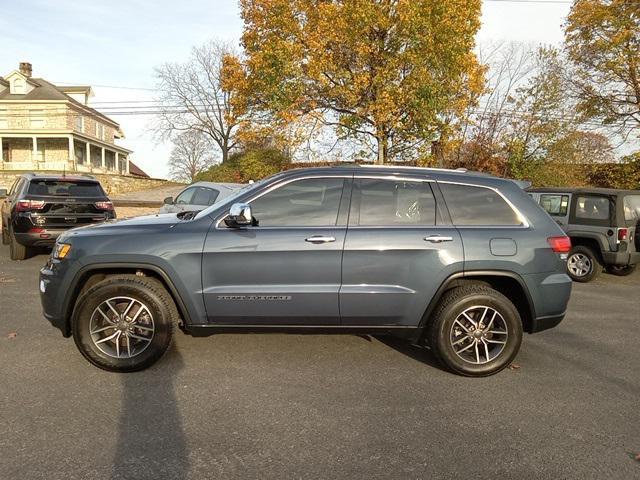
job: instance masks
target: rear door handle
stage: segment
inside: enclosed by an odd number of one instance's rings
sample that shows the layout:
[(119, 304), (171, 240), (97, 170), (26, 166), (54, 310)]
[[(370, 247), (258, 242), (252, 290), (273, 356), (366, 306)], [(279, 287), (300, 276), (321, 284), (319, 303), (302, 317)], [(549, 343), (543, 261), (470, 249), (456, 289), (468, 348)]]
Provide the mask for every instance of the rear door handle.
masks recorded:
[(453, 237), (447, 236), (436, 235), (432, 235), (424, 238), (425, 241), (433, 243), (439, 243), (453, 241)]
[(315, 235), (305, 239), (306, 242), (317, 244), (335, 242), (335, 237), (329, 236), (317, 235)]

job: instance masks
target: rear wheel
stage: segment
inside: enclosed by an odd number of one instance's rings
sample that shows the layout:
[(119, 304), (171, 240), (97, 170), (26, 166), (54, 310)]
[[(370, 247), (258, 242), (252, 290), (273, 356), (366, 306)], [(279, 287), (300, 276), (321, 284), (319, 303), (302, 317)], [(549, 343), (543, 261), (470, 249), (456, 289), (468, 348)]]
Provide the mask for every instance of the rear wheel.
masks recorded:
[(445, 294), (432, 318), (427, 332), (429, 344), (439, 361), (454, 372), (462, 375), (478, 377), (495, 374), (509, 365), (518, 353), (522, 339), (522, 321), (516, 308), (504, 295), (488, 287), (476, 285), (471, 285), (453, 289)]
[(29, 253), (29, 248), (19, 243), (18, 242), (12, 229), (10, 229), (9, 234), (10, 258), (13, 260), (25, 260)]
[(2, 244), (4, 245), (8, 245), (10, 242), (10, 240), (7, 228), (3, 225), (1, 226), (2, 236)]
[(603, 267), (594, 251), (588, 247), (579, 245), (572, 248), (567, 259), (567, 273), (574, 281), (581, 282), (589, 282), (598, 276), (601, 272)]
[(611, 265), (606, 268), (607, 272), (614, 275), (619, 276), (627, 276), (631, 274), (635, 271), (636, 265), (619, 266)]
[(101, 369), (119, 372), (130, 372), (144, 369), (152, 365), (162, 357), (171, 344), (173, 320), (177, 320), (178, 314), (173, 300), (160, 282), (152, 278), (132, 275), (122, 275), (108, 278), (91, 287), (78, 298), (72, 320), (72, 331), (76, 345), (85, 358)]

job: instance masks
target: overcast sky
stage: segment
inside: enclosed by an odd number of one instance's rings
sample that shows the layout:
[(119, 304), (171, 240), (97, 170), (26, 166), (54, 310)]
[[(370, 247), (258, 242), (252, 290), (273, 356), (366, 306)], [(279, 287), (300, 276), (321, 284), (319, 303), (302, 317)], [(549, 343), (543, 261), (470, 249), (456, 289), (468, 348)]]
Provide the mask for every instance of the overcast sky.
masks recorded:
[[(191, 46), (202, 43), (213, 36), (238, 42), (243, 27), (235, 0), (77, 0), (21, 0), (3, 3), (0, 12), (0, 76), (17, 68), (19, 61), (32, 62), (34, 75), (56, 83), (85, 84), (94, 86), (95, 97), (91, 100), (96, 108), (114, 105), (105, 102), (153, 100), (154, 67), (164, 62), (183, 61), (188, 57)], [(478, 42), (505, 40), (536, 43), (556, 44), (562, 41), (562, 24), (569, 10), (570, 3), (554, 0), (519, 3), (515, 1), (485, 0), (483, 8), (482, 27), (478, 35)], [(131, 159), (152, 176), (163, 177), (167, 174), (168, 145), (157, 145), (148, 130), (149, 116), (112, 116), (120, 123), (127, 138), (120, 143), (135, 152)]]

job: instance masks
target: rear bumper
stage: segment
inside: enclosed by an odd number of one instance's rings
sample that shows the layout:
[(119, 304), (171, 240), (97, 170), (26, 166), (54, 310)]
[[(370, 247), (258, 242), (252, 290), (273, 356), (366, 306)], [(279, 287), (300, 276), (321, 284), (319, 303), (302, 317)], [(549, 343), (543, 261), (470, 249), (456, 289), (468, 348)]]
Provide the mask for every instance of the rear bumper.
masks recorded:
[(52, 247), (57, 239), (67, 229), (39, 229), (36, 231), (29, 231), (22, 233), (15, 232), (15, 237), (17, 242), (23, 245), (31, 247)]
[(640, 263), (640, 252), (603, 252), (603, 259), (606, 265), (612, 265), (621, 266), (634, 265)]

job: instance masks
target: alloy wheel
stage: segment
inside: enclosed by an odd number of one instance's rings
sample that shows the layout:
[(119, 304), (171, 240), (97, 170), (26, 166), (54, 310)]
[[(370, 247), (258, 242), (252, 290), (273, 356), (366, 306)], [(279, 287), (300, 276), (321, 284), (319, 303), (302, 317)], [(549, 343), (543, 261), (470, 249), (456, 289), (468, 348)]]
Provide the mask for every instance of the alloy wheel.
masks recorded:
[(477, 365), (487, 364), (499, 356), (505, 348), (509, 335), (506, 321), (498, 311), (488, 306), (473, 306), (465, 310), (457, 316), (452, 325), (450, 333), (450, 343), (456, 355), (466, 362)]
[(591, 260), (584, 254), (580, 253), (574, 253), (568, 258), (567, 266), (571, 274), (577, 277), (583, 277), (589, 274), (593, 267)]
[(148, 307), (139, 300), (128, 297), (113, 297), (104, 301), (96, 307), (92, 314), (89, 326), (89, 332), (94, 345), (104, 354), (114, 358), (127, 359), (141, 354), (152, 342), (155, 330), (153, 317)]

